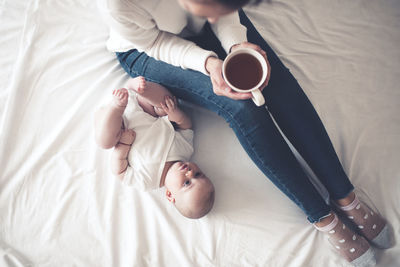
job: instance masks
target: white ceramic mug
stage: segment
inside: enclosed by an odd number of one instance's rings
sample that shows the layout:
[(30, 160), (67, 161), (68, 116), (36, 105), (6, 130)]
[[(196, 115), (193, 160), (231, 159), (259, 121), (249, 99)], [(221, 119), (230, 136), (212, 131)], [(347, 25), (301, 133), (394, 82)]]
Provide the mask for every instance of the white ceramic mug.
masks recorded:
[[(264, 105), (265, 100), (261, 92), (260, 87), (265, 81), (267, 77), (268, 71), (268, 66), (266, 61), (264, 57), (260, 53), (253, 49), (247, 48), (239, 48), (228, 55), (225, 59), (223, 63), (222, 69), (222, 73), (225, 81), (234, 91), (247, 93), (248, 92), (252, 93), (252, 99), (254, 103), (258, 106)], [(262, 71), (262, 75), (260, 81), (256, 85), (251, 88), (243, 89), (244, 88), (239, 88), (235, 86), (227, 79), (226, 70), (227, 67), (232, 58), (240, 54), (248, 54), (254, 57), (261, 65)]]

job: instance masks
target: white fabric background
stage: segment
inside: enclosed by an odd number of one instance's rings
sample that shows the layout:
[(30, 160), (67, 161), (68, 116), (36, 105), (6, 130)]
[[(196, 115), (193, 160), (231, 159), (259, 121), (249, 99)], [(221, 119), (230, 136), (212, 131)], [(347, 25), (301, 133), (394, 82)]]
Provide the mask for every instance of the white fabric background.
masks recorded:
[[(200, 221), (182, 218), (165, 199), (162, 189), (149, 194), (137, 192), (123, 186), (111, 176), (108, 164), (109, 151), (98, 149), (93, 140), (93, 112), (110, 94), (112, 89), (122, 86), (128, 78), (113, 55), (105, 51), (107, 29), (99, 16), (93, 0), (2, 0), (0, 4), (0, 214), (0, 266), (283, 266), (349, 266), (327, 244), (326, 240), (306, 221), (304, 214), (266, 179), (245, 154), (228, 125), (213, 113), (197, 107), (186, 107), (193, 117), (195, 132), (195, 154), (193, 158), (214, 182), (217, 194), (214, 210)], [(400, 95), (398, 83), (400, 75), (400, 3), (396, 0), (297, 0), (273, 0), (271, 4), (266, 3), (245, 9), (257, 27), (301, 84), (324, 122), (340, 159), (352, 182), (370, 196), (379, 210), (392, 223), (398, 244), (400, 228), (400, 124), (399, 113)], [(378, 266), (400, 266), (400, 244), (390, 249), (377, 252)]]

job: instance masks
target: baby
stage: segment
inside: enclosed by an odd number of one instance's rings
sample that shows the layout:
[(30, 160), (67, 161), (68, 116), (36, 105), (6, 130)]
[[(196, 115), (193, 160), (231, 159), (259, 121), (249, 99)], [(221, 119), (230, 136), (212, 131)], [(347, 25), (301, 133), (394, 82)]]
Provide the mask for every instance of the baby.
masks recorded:
[(203, 217), (211, 210), (214, 200), (214, 185), (195, 163), (188, 162), (193, 153), (193, 132), (191, 128), (192, 124), (190, 119), (178, 106), (176, 98), (164, 87), (158, 84), (146, 81), (142, 76), (128, 80), (127, 87), (113, 91), (113, 97), (109, 104), (100, 108), (95, 115), (95, 135), (96, 141), (100, 147), (107, 149), (114, 147), (111, 158), (111, 172), (121, 179), (124, 184), (131, 185), (141, 190), (146, 191), (165, 186), (167, 199), (172, 202), (182, 215), (193, 219)]

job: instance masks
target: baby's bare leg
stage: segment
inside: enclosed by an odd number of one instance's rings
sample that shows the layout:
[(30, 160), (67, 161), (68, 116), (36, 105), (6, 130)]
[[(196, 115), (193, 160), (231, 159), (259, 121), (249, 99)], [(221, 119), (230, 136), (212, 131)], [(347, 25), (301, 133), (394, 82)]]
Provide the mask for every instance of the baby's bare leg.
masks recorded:
[(123, 127), (123, 122), (122, 115), (128, 102), (129, 95), (127, 89), (123, 88), (122, 89), (114, 90), (113, 93), (113, 98), (111, 102), (106, 106), (101, 108), (96, 112), (95, 117), (95, 136), (97, 144), (101, 147), (107, 149), (111, 148), (117, 144), (120, 139), (122, 133)]
[(119, 141), (115, 146), (111, 157), (111, 167), (112, 173), (122, 179), (124, 175), (124, 173), (128, 166), (128, 162), (127, 158), (132, 144), (135, 140), (136, 134), (133, 130), (129, 129), (128, 130), (124, 130), (121, 135), (121, 137)]
[[(156, 117), (160, 116), (164, 116), (166, 115), (161, 108), (160, 103), (165, 103), (165, 96), (172, 96), (172, 94), (163, 86), (159, 84), (151, 82), (146, 81), (144, 77), (140, 76), (138, 77), (129, 79), (127, 84), (127, 88), (135, 91), (138, 95), (137, 99), (139, 104), (143, 109), (143, 110), (151, 115)], [(159, 109), (154, 110), (154, 107), (158, 107)]]

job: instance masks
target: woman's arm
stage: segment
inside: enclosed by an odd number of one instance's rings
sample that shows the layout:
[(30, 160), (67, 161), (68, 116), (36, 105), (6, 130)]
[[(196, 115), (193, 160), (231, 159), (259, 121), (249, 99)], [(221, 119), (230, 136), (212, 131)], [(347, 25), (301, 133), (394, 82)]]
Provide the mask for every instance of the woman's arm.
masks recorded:
[(222, 46), (228, 55), (233, 45), (241, 43), (247, 42), (247, 31), (246, 27), (241, 24), (238, 12), (233, 13), (219, 18), (217, 22), (211, 25), (212, 30), (221, 42)]
[[(215, 52), (202, 49), (194, 43), (169, 32), (161, 31), (157, 26), (151, 15), (145, 10), (141, 8), (134, 1), (118, 0), (101, 0), (107, 2), (104, 4), (100, 4), (100, 9), (111, 31), (110, 35), (111, 37), (108, 43), (109, 50), (122, 52), (127, 47), (118, 47), (119, 43), (124, 42), (133, 45), (138, 51), (143, 51), (148, 55), (154, 58), (179, 67), (196, 70), (208, 75), (205, 66), (206, 59), (211, 56), (216, 56)], [(118, 41), (113, 44), (113, 38)]]

